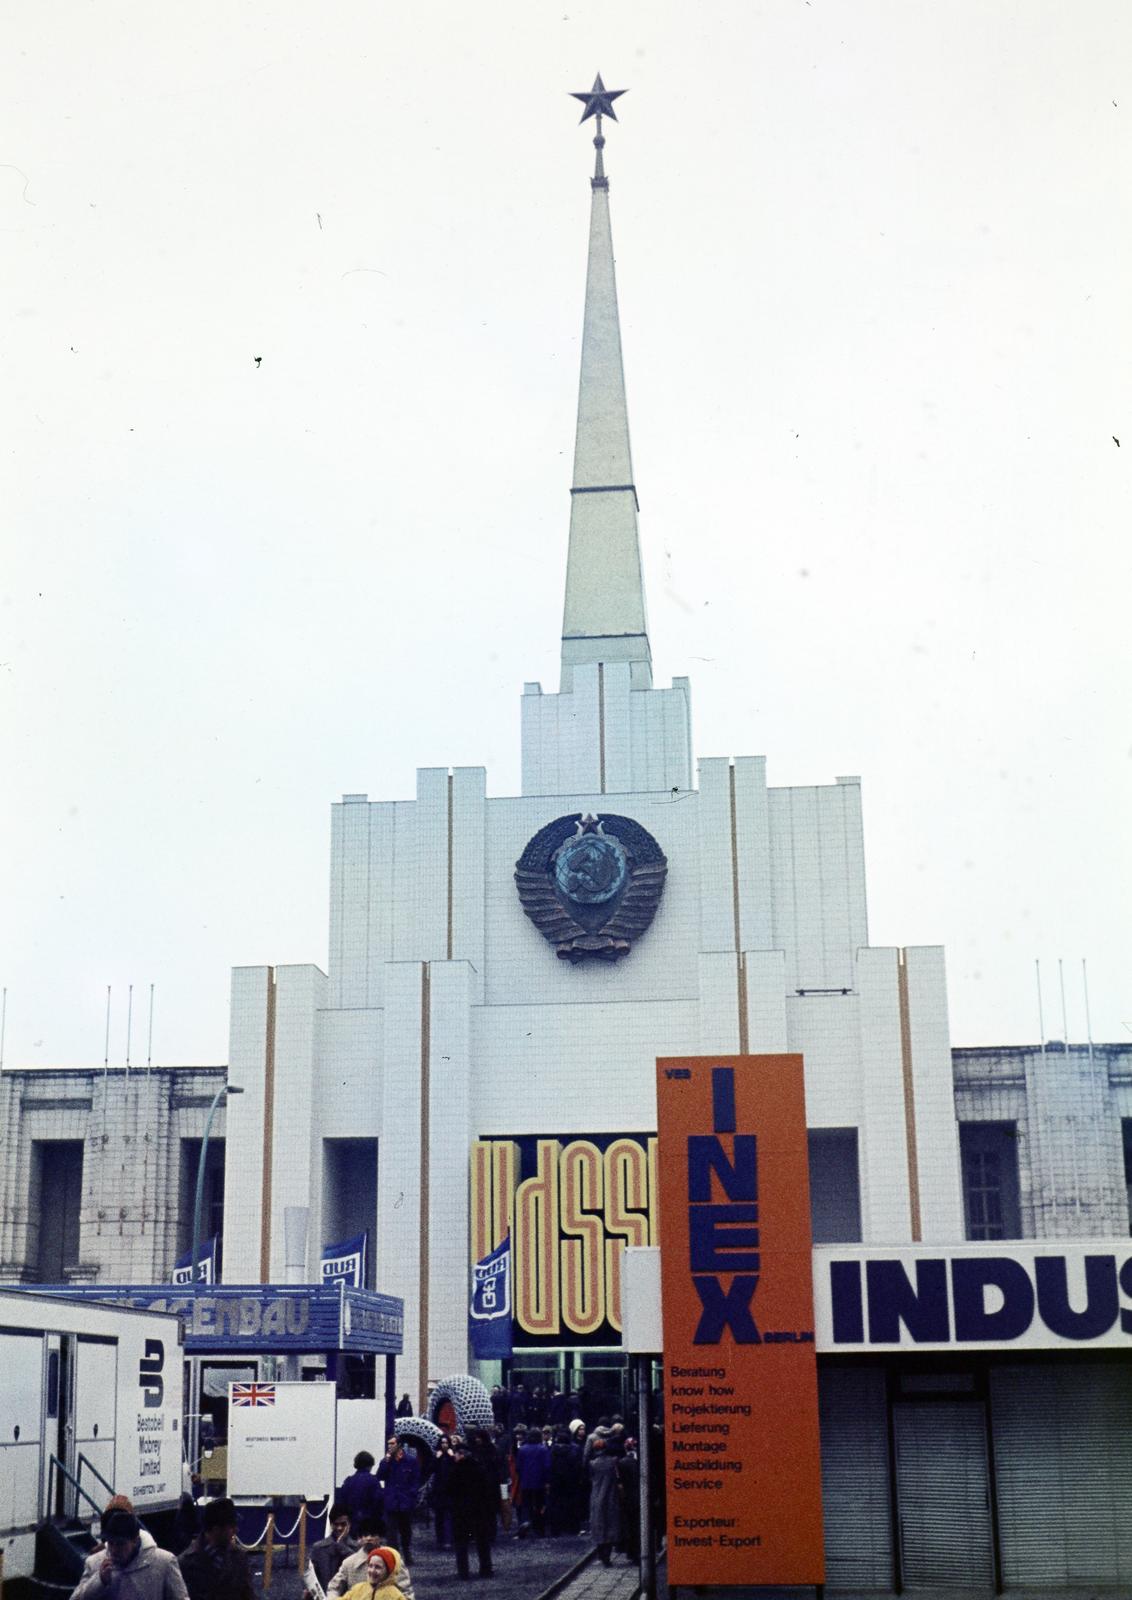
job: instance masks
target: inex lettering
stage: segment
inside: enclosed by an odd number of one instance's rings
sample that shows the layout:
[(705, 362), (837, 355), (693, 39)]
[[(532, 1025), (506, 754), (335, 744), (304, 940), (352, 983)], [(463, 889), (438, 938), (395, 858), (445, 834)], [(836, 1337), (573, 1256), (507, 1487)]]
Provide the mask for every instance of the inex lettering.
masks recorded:
[[(737, 1343), (762, 1343), (751, 1305), (758, 1285), (760, 1268), (758, 1215), (757, 1144), (755, 1135), (736, 1132), (734, 1070), (726, 1067), (712, 1068), (713, 1134), (687, 1137), (687, 1180), (691, 1278), (703, 1309), (692, 1341), (697, 1344), (718, 1344), (728, 1329)], [(726, 1150), (720, 1135), (731, 1135), (732, 1152)], [(735, 1274), (725, 1287), (721, 1277)], [(716, 1199), (719, 1190), (726, 1199)]]

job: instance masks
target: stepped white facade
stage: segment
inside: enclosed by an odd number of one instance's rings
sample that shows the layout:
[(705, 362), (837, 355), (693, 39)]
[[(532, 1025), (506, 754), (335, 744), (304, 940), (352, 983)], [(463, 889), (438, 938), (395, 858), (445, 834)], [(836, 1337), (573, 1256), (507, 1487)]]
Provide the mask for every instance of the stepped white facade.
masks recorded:
[[(522, 697), (522, 795), (492, 797), (482, 768), (424, 769), (408, 802), (347, 795), (333, 808), (329, 973), (311, 967), (239, 968), (233, 977), (230, 1075), (246, 1092), (229, 1104), (224, 1273), (232, 1281), (284, 1276), (286, 1208), (307, 1212), (307, 1270), (324, 1242), (357, 1225), (370, 1226), (377, 1283), (406, 1300), (406, 1378), (417, 1384), (467, 1366), (465, 1285), (473, 1242), (469, 1213), (469, 1153), (477, 1139), (650, 1133), (655, 1129), (654, 1064), (658, 1054), (786, 1050), (804, 1053), (810, 1127), (855, 1132), (861, 1236), (888, 1243), (962, 1237), (960, 1166), (951, 1084), (944, 961), (942, 950), (869, 947), (860, 785), (854, 776), (803, 789), (769, 787), (763, 756), (694, 758), (689, 680), (653, 687), (618, 319), (608, 193), (599, 147), (592, 203), (559, 692), (528, 682)], [(529, 839), (556, 817), (627, 816), (648, 829), (668, 860), (667, 884), (652, 924), (620, 961), (560, 961), (519, 904), (513, 870)], [(332, 1165), (357, 1158), (374, 1192), (343, 1208)], [(362, 1151), (338, 1141), (373, 1142), (376, 1164)]]
[[(619, 1244), (655, 1242), (656, 1057), (797, 1051), (805, 1060), (827, 1582), (852, 1591), (952, 1584), (973, 1588), (1132, 1584), (1132, 1367), (1132, 1046), (1067, 1045), (950, 1051), (943, 950), (869, 946), (860, 780), (842, 775), (816, 787), (771, 787), (763, 755), (695, 757), (689, 680), (653, 684), (599, 118), (558, 690), (527, 682), (521, 697), (522, 794), (492, 796), (483, 768), (423, 769), (408, 801), (347, 794), (332, 809), (328, 966), (240, 967), (233, 973), (228, 1083), (243, 1090), (217, 1109), (205, 1183), (206, 1234), (222, 1216), (225, 1284), (311, 1281), (324, 1246), (367, 1232), (370, 1284), (405, 1300), (400, 1386), (420, 1400), (429, 1381), (467, 1370), (469, 1264), (509, 1232), (513, 1241), (515, 1368), (564, 1383), (619, 1384)], [(161, 1282), (189, 1243), (198, 1154), (224, 1068), (154, 1069), (153, 1073), (6, 1071), (0, 1079), (0, 1280), (13, 1283)]]

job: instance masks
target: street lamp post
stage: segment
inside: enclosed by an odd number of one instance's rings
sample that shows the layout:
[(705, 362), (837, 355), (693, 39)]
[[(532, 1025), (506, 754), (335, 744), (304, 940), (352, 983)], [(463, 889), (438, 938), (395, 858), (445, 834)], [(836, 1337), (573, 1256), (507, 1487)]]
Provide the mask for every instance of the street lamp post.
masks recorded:
[(243, 1094), (243, 1088), (227, 1084), (219, 1089), (213, 1098), (208, 1110), (198, 1160), (193, 1217), (191, 1266), (191, 1282), (196, 1283), (200, 1240), (200, 1231), (207, 1149), (214, 1114), (221, 1099), (228, 1095)]

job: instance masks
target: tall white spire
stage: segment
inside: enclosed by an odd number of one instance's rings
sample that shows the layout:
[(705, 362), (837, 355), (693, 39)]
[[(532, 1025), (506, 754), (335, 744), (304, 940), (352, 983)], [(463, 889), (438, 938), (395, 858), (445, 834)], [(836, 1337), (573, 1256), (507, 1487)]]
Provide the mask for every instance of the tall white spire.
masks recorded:
[(650, 689), (652, 678), (637, 520), (638, 504), (632, 469), (608, 198), (603, 159), (602, 115), (617, 119), (611, 102), (625, 91), (606, 91), (599, 74), (592, 91), (574, 96), (585, 103), (582, 121), (596, 117), (596, 164), (592, 184), (591, 216), (562, 646), (561, 690), (571, 691), (575, 666), (597, 663), (628, 663), (633, 689)]

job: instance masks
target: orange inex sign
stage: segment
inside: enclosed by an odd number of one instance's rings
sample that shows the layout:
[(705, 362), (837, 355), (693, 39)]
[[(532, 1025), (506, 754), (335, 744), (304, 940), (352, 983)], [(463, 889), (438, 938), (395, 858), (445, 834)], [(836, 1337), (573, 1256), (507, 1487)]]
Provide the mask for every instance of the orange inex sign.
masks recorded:
[(658, 1114), (669, 1584), (677, 1585), (810, 1585), (824, 1582), (816, 1363), (814, 1345), (807, 1148), (802, 1057), (793, 1055), (679, 1058), (658, 1060)]

